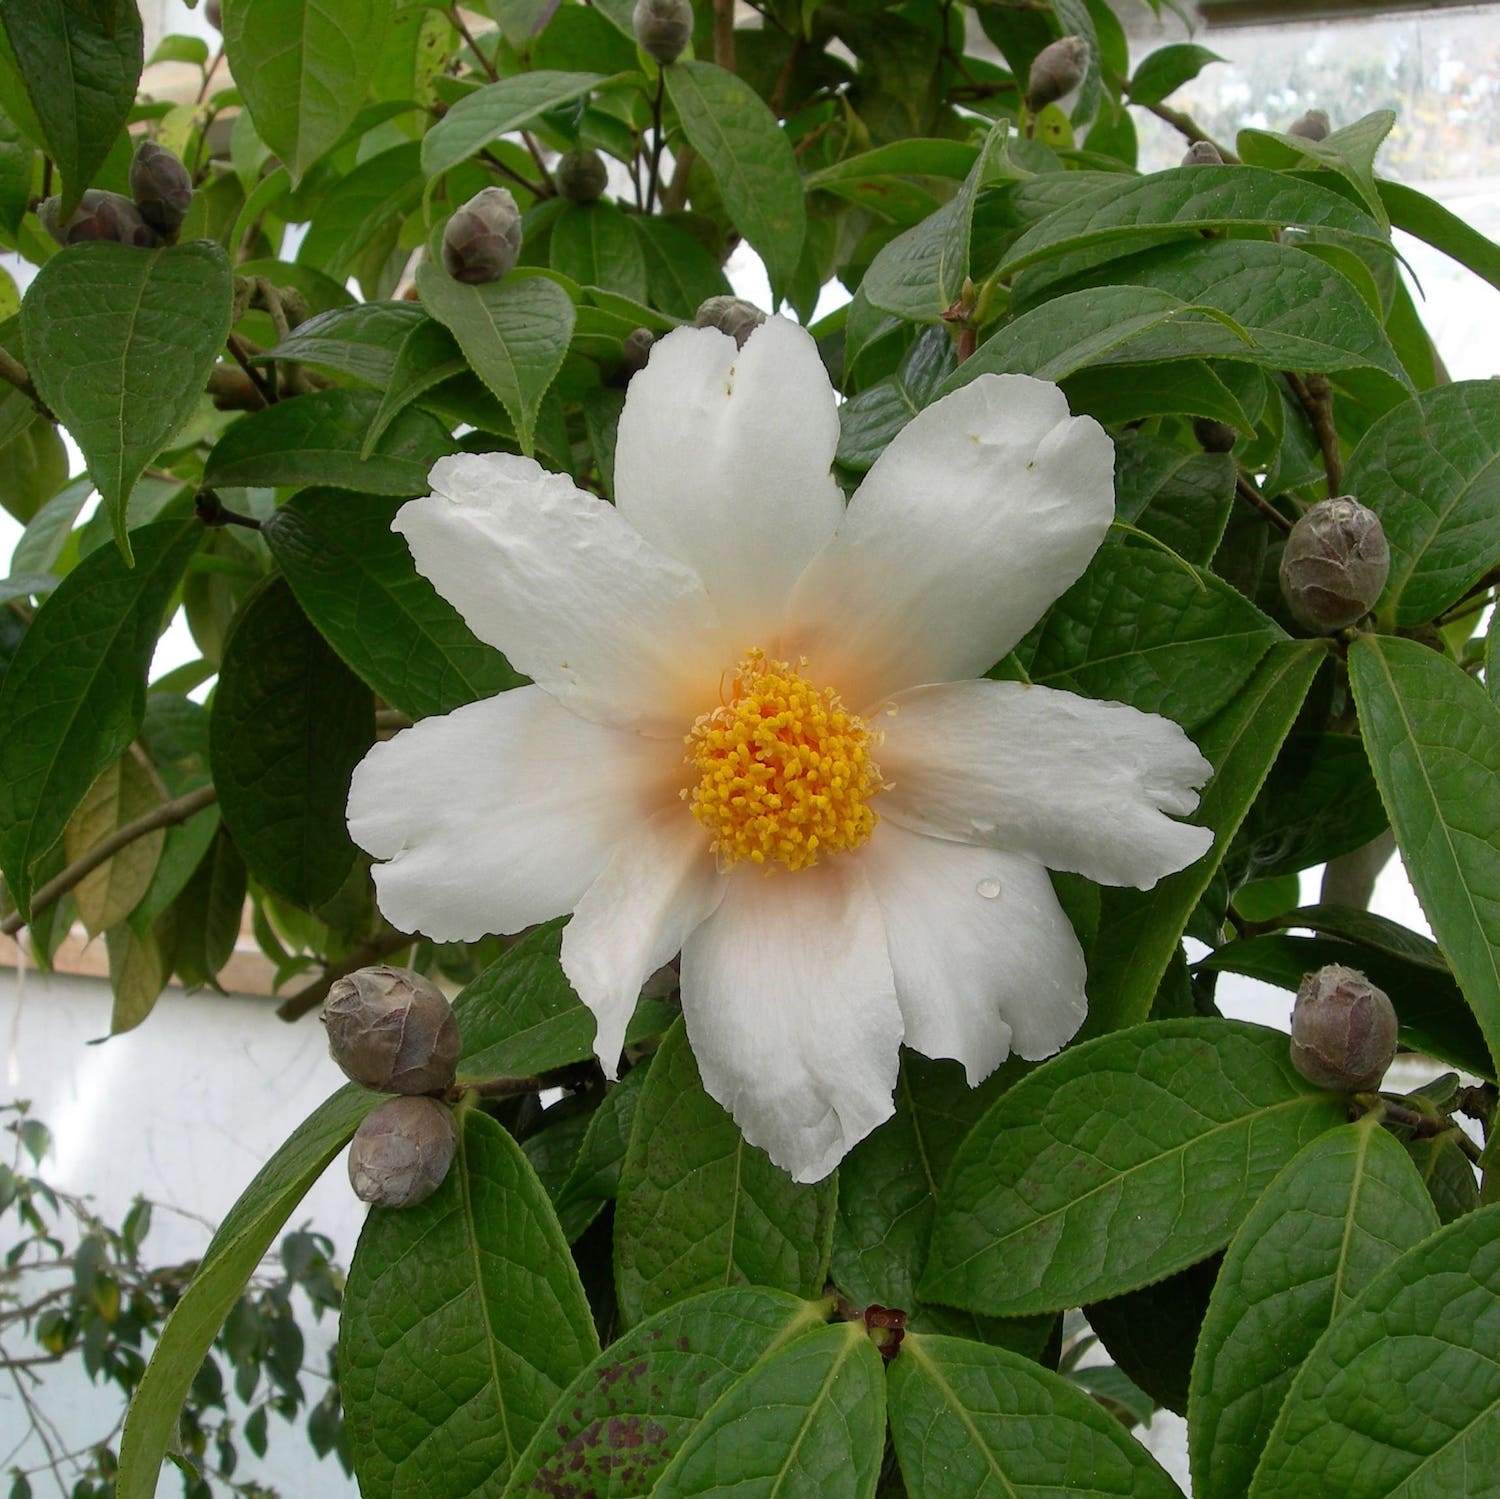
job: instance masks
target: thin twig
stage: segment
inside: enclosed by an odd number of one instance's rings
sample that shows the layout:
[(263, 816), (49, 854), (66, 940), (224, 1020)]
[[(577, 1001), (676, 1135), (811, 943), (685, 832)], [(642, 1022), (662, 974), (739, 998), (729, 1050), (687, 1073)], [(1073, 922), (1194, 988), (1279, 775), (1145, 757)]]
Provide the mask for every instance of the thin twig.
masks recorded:
[(1305, 381), (1294, 372), (1286, 371), (1284, 377), (1312, 425), (1322, 453), (1330, 499), (1341, 493), (1343, 472), (1338, 437), (1332, 414), (1332, 393), (1325, 376), (1311, 376)]
[(230, 333), (227, 339), (227, 345), (231, 354), (256, 389), (267, 406), (276, 403), (277, 397), (273, 386), (251, 362), (251, 354), (248, 347), (238, 334)]
[(1140, 106), (1176, 129), (1191, 143), (1202, 141), (1212, 144), (1226, 164), (1238, 164), (1240, 159), (1232, 150), (1216, 141), (1187, 113), (1162, 103), (1148, 103)]
[(1294, 523), (1276, 509), (1243, 474), (1236, 474), (1236, 492), (1251, 504), (1275, 527), (1284, 533), (1290, 533)]
[[(202, 787), (157, 807), (112, 832), (36, 891), (31, 902), (31, 918), (54, 903), (116, 853), (134, 841), (155, 831), (181, 823), (215, 801), (216, 790), (210, 785)], [(0, 934), (14, 937), (27, 923), (18, 910), (0, 922)]]
[(534, 196), (539, 199), (549, 196), (549, 191), (544, 185), (534, 182), (512, 168), (486, 148), (479, 152), (480, 158), (490, 167)]
[(493, 63), (479, 48), (475, 38), (461, 18), (458, 6), (454, 4), (449, 13), (450, 19), (463, 40), (474, 54), (480, 65), (492, 82), (499, 82), (499, 75)]
[(662, 120), (665, 86), (665, 69), (659, 69), (656, 89), (652, 107), (654, 136), (645, 197), (645, 212), (649, 214), (654, 211), (657, 195), (661, 156), (664, 142), (664, 133)]
[(558, 192), (556, 182), (535, 140), (527, 130), (520, 131), (522, 140), (536, 165), (550, 196), (556, 196)]
[(225, 506), (216, 491), (206, 488), (198, 491), (195, 500), (195, 515), (205, 525), (211, 527), (236, 526), (256, 530), (261, 529), (261, 522), (254, 517), (237, 512)]
[(713, 35), (714, 61), (721, 67), (729, 71), (735, 71), (734, 0), (714, 0), (714, 16)]
[(30, 400), (39, 414), (49, 420), (55, 420), (53, 414), (43, 401), (36, 389), (25, 367), (7, 351), (0, 347), (0, 378), (17, 388)]
[(391, 931), (382, 934), (357, 948), (342, 962), (327, 966), (318, 977), (286, 998), (277, 1008), (277, 1018), (291, 1023), (322, 1003), (334, 983), (363, 967), (376, 963), (400, 950), (413, 946), (419, 939), (414, 936)]

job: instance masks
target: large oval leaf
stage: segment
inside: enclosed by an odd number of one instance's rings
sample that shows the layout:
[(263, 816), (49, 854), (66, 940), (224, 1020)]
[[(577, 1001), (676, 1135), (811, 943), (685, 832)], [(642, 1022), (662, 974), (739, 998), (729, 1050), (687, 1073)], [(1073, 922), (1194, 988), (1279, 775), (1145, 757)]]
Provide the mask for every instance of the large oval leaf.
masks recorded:
[(345, 808), (353, 769), (374, 741), (374, 706), (371, 691), (352, 674), (306, 618), (285, 580), (271, 580), (242, 608), (227, 640), (210, 725), (211, 764), (222, 816), (252, 874), (268, 889), (307, 911), (336, 894), (357, 856), (345, 826)]
[(59, 840), (72, 813), (98, 776), (123, 753), (140, 729), (146, 701), (146, 673), (167, 604), (202, 536), (202, 527), (194, 519), (163, 521), (135, 530), (136, 566), (130, 567), (115, 548), (100, 547), (76, 567), (41, 606), (0, 684), (0, 854), (0, 870), (20, 911), (28, 912), (35, 863)]
[(1225, 1257), (1199, 1337), (1189, 1396), (1189, 1444), (1195, 1495), (1202, 1499), (1236, 1499), (1245, 1494), (1292, 1378), (1319, 1336), (1381, 1270), (1438, 1228), (1438, 1218), (1417, 1170), (1401, 1146), (1370, 1116), (1311, 1141), (1275, 1178), (1242, 1224)]
[(1467, 1215), (1406, 1253), (1368, 1285), (1359, 1300), (1330, 1327), (1308, 1357), (1291, 1388), (1256, 1473), (1251, 1499), (1298, 1499), (1313, 1493), (1360, 1499), (1480, 1499), (1493, 1493), (1500, 1449), (1500, 1297), (1500, 1204)]
[(21, 315), (27, 362), (40, 394), (76, 439), (114, 525), (116, 539), (127, 557), (126, 505), (136, 480), (198, 406), (206, 380), (231, 325), (231, 273), (227, 257), (217, 244), (207, 241), (149, 250), (103, 241), (73, 246), (50, 258), (28, 289)]
[(752, 1286), (708, 1292), (661, 1311), (615, 1342), (573, 1380), (518, 1462), (505, 1491), (508, 1499), (539, 1493), (638, 1495), (649, 1494), (663, 1470), (722, 1394), (772, 1354), (823, 1320), (828, 1305)]
[(340, 1387), (357, 1476), (364, 1499), (430, 1499), (436, 1495), (481, 1499), (502, 1493), (512, 1469), (563, 1388), (599, 1351), (593, 1320), (573, 1261), (547, 1197), (520, 1148), (500, 1125), (476, 1109), (462, 1115), (457, 1151), (446, 1180), (433, 1196), (411, 1209), (371, 1210), (352, 1262), (341, 1313), (339, 1353)]
[(488, 85), (461, 100), (422, 137), (421, 164), (423, 173), (430, 179), (451, 168), (504, 134), (523, 127), (545, 111), (573, 100), (604, 80), (600, 74), (538, 69)]
[(277, 510), (261, 531), (305, 612), (354, 671), (392, 706), (415, 717), (444, 712), (523, 683), (498, 651), (478, 640), (451, 605), (416, 570), (404, 539), (390, 529), (401, 500), (308, 489)]
[(622, 1172), (615, 1227), (616, 1283), (622, 1315), (631, 1322), (710, 1287), (744, 1283), (772, 1286), (809, 1297), (821, 1290), (828, 1263), (837, 1191), (836, 1174), (813, 1186), (798, 1186), (759, 1149), (746, 1143), (730, 1116), (705, 1092), (682, 1025), (678, 1023), (664, 1041), (643, 1087)]
[(954, 1338), (910, 1334), (890, 1372), (891, 1430), (910, 1499), (1014, 1499), (1018, 1495), (1107, 1495), (1114, 1499), (1174, 1499), (1179, 1491), (1155, 1461), (1102, 1406), (1064, 1378), (1007, 1351)]
[(1285, 1033), (1230, 1020), (1192, 1019), (1148, 1023), (1075, 1047), (1046, 1063), (1002, 1096), (961, 1145), (944, 1186), (922, 1292), (932, 1299), (1001, 1316), (1055, 1310), (1122, 1294), (1196, 1262), (1224, 1245), (1267, 1183), (1303, 1144), (1343, 1118), (1343, 1101), (1313, 1088), (1291, 1066)]
[(1364, 635), (1349, 652), (1350, 675), (1366, 747), (1404, 862), (1422, 907), (1484, 1034), (1492, 1056), (1500, 1062), (1500, 808), (1494, 791), (1500, 774), (1500, 710), (1476, 682), (1448, 658), (1416, 642)]

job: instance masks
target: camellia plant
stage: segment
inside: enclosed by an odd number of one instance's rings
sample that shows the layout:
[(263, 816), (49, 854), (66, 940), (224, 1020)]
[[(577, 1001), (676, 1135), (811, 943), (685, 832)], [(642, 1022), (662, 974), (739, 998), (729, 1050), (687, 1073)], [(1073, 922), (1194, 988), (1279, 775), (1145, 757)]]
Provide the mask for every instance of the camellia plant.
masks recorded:
[[(1500, 287), (1500, 249), (1378, 165), (1394, 115), (1321, 112), (1216, 141), (1167, 99), (1215, 57), (1187, 39), (1135, 60), (1106, 0), (874, 3), (500, 0), (466, 9), (382, 0), (222, 0), (222, 48), (168, 36), (147, 68), (133, 0), (0, 0), (0, 241), (37, 267), (0, 328), (0, 497), (25, 528), (0, 595), (0, 856), (12, 934), (44, 965), (76, 922), (108, 945), (117, 1033), (145, 1022), (165, 984), (215, 985), (248, 914), (293, 1021), (320, 1008), (345, 1086), (290, 1134), (222, 1224), (132, 1387), (112, 1493), (150, 1499), (168, 1455), (208, 1494), (179, 1415), (224, 1322), (310, 1186), (342, 1151), (369, 1214), (343, 1293), (337, 1365), (345, 1447), (365, 1497), (1176, 1494), (1132, 1429), (1161, 1407), (1184, 1414), (1198, 1499), (1491, 1495), (1500, 1455), (1500, 1166), (1492, 1140), (1500, 1034), (1500, 631), (1483, 632), (1500, 570), (1500, 383), (1451, 381), (1421, 322), (1391, 231), (1403, 229)], [(1219, 1014), (1220, 974), (1248, 975), (1296, 994), (1290, 1033)], [(1437, 940), (1367, 912), (1375, 872), (1397, 848)], [(1181, 133), (1181, 165), (1139, 173), (1135, 119), (1149, 113)], [(1384, 1086), (1398, 1048), (1452, 1068), (1405, 1096)], [(725, 268), (744, 245), (765, 269), (766, 306), (738, 297)], [(152, 676), (157, 639), (182, 620), (192, 659)], [(1323, 901), (1301, 905), (1298, 876), (1326, 864)]]

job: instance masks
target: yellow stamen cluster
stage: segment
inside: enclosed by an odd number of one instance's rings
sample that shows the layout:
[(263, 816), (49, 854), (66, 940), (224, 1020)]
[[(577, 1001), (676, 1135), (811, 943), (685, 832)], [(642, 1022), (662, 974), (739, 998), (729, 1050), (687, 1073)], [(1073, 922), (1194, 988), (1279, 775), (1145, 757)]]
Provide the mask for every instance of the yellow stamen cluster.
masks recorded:
[(682, 792), (694, 816), (711, 834), (713, 847), (723, 867), (743, 860), (795, 870), (814, 865), (823, 855), (856, 848), (868, 839), (877, 820), (868, 803), (884, 784), (870, 755), (873, 737), (861, 719), (844, 708), (834, 690), (815, 687), (787, 662), (768, 660), (761, 650), (750, 651), (727, 683), (730, 700), (698, 720), (687, 738), (688, 760), (698, 773), (697, 783)]

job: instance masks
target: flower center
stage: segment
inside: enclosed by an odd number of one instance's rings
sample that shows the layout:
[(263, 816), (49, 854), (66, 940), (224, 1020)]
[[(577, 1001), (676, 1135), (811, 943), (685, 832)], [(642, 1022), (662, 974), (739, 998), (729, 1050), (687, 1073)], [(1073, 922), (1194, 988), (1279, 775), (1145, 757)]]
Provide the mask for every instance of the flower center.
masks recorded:
[(857, 848), (868, 839), (877, 820), (868, 803), (884, 786), (870, 753), (876, 739), (858, 716), (846, 710), (833, 689), (816, 687), (786, 662), (769, 660), (761, 650), (751, 650), (728, 680), (729, 700), (697, 720), (687, 738), (687, 757), (699, 780), (682, 791), (694, 817), (710, 832), (715, 853), (724, 868), (742, 860), (796, 870), (814, 865), (822, 855)]

